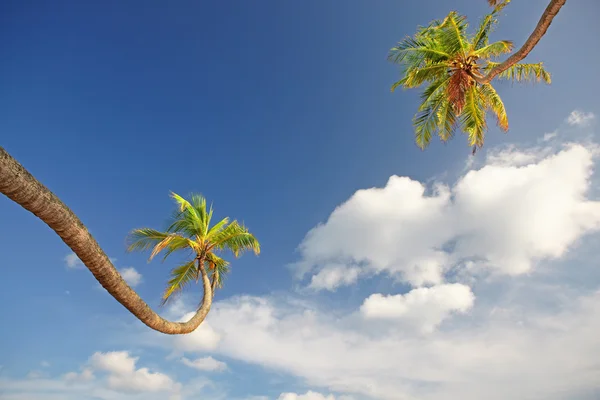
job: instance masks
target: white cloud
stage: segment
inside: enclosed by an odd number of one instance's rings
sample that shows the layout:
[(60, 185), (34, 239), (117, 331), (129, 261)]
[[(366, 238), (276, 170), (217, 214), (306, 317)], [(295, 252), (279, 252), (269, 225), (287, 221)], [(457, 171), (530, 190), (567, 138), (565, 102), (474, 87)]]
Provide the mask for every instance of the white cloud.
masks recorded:
[[(173, 346), (176, 351), (189, 352), (198, 352), (214, 350), (217, 346), (221, 339), (221, 335), (214, 330), (209, 322), (205, 321), (194, 331), (185, 335), (178, 335), (173, 338)], [(191, 312), (184, 315), (179, 321), (188, 321), (195, 313)]]
[(518, 275), (528, 273), (540, 260), (561, 258), (578, 239), (600, 227), (600, 202), (589, 200), (586, 195), (589, 188), (594, 156), (594, 150), (575, 143), (554, 154), (550, 148), (524, 151), (513, 147), (493, 154), (482, 168), (469, 171), (451, 187), (437, 183), (430, 194), (423, 184), (406, 177), (392, 176), (385, 187), (359, 190), (347, 201), (335, 209), (326, 222), (312, 229), (299, 246), (301, 260), (294, 265), (299, 277), (312, 271), (309, 287), (329, 290), (356, 282), (357, 275), (385, 273), (416, 286), (433, 285), (444, 283), (448, 272), (472, 260), (480, 270), (502, 275)]
[(287, 393), (282, 393), (278, 398), (278, 400), (337, 400), (333, 395), (326, 396), (317, 392), (309, 391), (305, 394)]
[(587, 126), (595, 119), (595, 115), (591, 112), (587, 113), (579, 110), (575, 110), (567, 117), (566, 121), (569, 125), (582, 127)]
[[(514, 397), (536, 400), (557, 400), (565, 397), (576, 398), (577, 391), (597, 388), (600, 376), (596, 355), (600, 349), (596, 334), (600, 327), (600, 291), (570, 299), (557, 287), (550, 292), (563, 301), (558, 311), (533, 308), (523, 309), (523, 303), (505, 304), (494, 312), (485, 306), (475, 310), (472, 317), (426, 335), (400, 328), (384, 329), (367, 321), (357, 320), (351, 315), (341, 319), (332, 313), (277, 299), (256, 298), (246, 296), (218, 302), (209, 317), (213, 328), (224, 336), (214, 352), (230, 357), (294, 375), (303, 379), (311, 386), (325, 388), (329, 391), (385, 400), (401, 398), (425, 400), (448, 398), (499, 400)], [(547, 295), (534, 285), (522, 289), (534, 298)]]
[(552, 131), (554, 132), (545, 133), (543, 136), (542, 141), (545, 142), (549, 141), (557, 137), (558, 135), (558, 131)]
[[(5, 378), (0, 378), (0, 391), (2, 399), (13, 400), (33, 399), (40, 400), (167, 400), (184, 400), (190, 398), (196, 398), (201, 390), (208, 386), (208, 382), (202, 378), (196, 378), (189, 384), (184, 387), (163, 373), (152, 372), (147, 368), (136, 368), (137, 359), (125, 351), (105, 352), (95, 352), (83, 366), (80, 372), (69, 372), (57, 378), (31, 374), (25, 380), (17, 380)], [(213, 398), (221, 399), (220, 395)]]
[(333, 291), (340, 285), (349, 285), (355, 283), (360, 273), (360, 268), (356, 267), (350, 267), (340, 264), (329, 264), (321, 269), (321, 270), (312, 277), (309, 287), (316, 290), (325, 289)]
[(171, 391), (177, 389), (177, 385), (171, 378), (164, 374), (157, 372), (151, 372), (146, 368), (136, 369), (137, 358), (124, 351), (106, 352), (105, 353), (97, 352), (92, 355), (90, 359), (90, 365), (95, 370), (108, 372), (108, 387), (114, 390), (126, 392), (148, 392)]
[(218, 372), (227, 370), (227, 366), (224, 362), (217, 360), (210, 356), (206, 357), (200, 358), (193, 360), (183, 357), (181, 360), (182, 363), (187, 366), (201, 371), (216, 371)]
[(70, 253), (64, 257), (64, 260), (67, 267), (72, 269), (79, 268), (84, 266), (83, 262), (81, 261), (75, 253)]
[(464, 313), (471, 309), (474, 303), (474, 295), (469, 287), (462, 284), (457, 283), (453, 284), (446, 284), (425, 288), (416, 288), (403, 295), (394, 295), (386, 296), (379, 294), (373, 294), (366, 299), (360, 309), (365, 318), (406, 320), (417, 324), (424, 332), (432, 332), (440, 323), (454, 312)]
[(119, 270), (119, 271), (124, 280), (132, 287), (136, 287), (141, 282), (142, 278), (142, 276), (135, 268), (131, 267), (127, 267), (125, 268)]
[(84, 382), (88, 382), (94, 379), (95, 379), (95, 377), (92, 370), (88, 368), (84, 368), (80, 373), (74, 372), (72, 372), (66, 373), (63, 377), (64, 380), (69, 383)]
[(51, 364), (47, 361), (44, 360), (40, 362), (40, 365), (45, 368), (47, 368), (51, 366)]

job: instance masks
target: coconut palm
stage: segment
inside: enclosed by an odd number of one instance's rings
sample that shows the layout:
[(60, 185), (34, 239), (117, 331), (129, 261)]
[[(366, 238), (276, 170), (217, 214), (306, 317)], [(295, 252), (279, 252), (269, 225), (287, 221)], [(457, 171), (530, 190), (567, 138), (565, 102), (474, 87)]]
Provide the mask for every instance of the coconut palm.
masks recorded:
[(413, 120), (417, 145), (423, 149), (429, 145), (432, 136), (436, 134), (444, 141), (450, 139), (459, 126), (468, 136), (468, 141), (474, 151), (483, 146), (487, 128), (486, 114), (489, 110), (496, 116), (499, 128), (508, 131), (508, 120), (503, 102), (494, 88), (487, 79), (494, 70), (496, 79), (506, 79), (514, 81), (538, 81), (551, 82), (550, 74), (544, 69), (542, 63), (532, 64), (514, 63), (501, 72), (497, 72), (500, 63), (493, 60), (501, 55), (511, 52), (513, 48), (512, 42), (504, 40), (490, 43), (489, 35), (497, 22), (497, 14), (509, 3), (505, 1), (496, 6), (492, 12), (484, 17), (473, 34), (468, 34), (466, 18), (452, 11), (443, 21), (435, 20), (425, 27), (420, 27), (414, 36), (406, 38), (390, 51), (389, 59), (403, 66), (402, 78), (391, 87), (393, 92), (397, 87), (414, 88), (427, 85), (421, 96), (422, 102)]
[(260, 245), (256, 238), (241, 224), (226, 217), (212, 226), (210, 225), (213, 213), (212, 205), (209, 209), (204, 197), (197, 194), (191, 195), (190, 201), (172, 192), (171, 197), (175, 200), (178, 206), (173, 215), (169, 227), (163, 232), (149, 228), (134, 229), (129, 235), (130, 243), (128, 251), (140, 251), (152, 249), (149, 261), (164, 250), (164, 256), (163, 261), (171, 254), (178, 251), (188, 251), (191, 255), (190, 259), (171, 271), (171, 278), (168, 282), (163, 297), (163, 305), (192, 281), (197, 281), (209, 273), (212, 297), (215, 289), (222, 286), (223, 280), (229, 269), (229, 263), (217, 254), (229, 250), (236, 258), (247, 250), (252, 250), (256, 254), (260, 254)]
[(213, 271), (218, 271), (211, 281), (204, 268), (200, 269), (204, 293), (202, 302), (193, 317), (185, 322), (174, 322), (164, 319), (148, 306), (132, 288), (127, 284), (79, 218), (53, 193), (41, 183), (4, 149), (0, 146), (0, 192), (39, 218), (50, 227), (79, 258), (95, 277), (104, 289), (137, 318), (151, 329), (167, 334), (185, 334), (193, 331), (204, 321), (212, 302), (212, 286), (218, 285), (221, 279), (222, 267), (216, 265), (216, 259), (211, 259), (214, 264)]

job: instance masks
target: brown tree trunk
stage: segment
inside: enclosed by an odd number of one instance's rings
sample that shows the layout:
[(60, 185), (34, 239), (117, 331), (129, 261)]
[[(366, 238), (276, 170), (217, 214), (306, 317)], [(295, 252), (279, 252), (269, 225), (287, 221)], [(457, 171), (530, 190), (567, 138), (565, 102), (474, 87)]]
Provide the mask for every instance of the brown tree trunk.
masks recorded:
[(475, 79), (480, 83), (483, 84), (491, 82), (497, 75), (505, 71), (526, 57), (537, 44), (544, 35), (554, 18), (565, 4), (567, 0), (551, 0), (534, 30), (520, 49), (503, 62), (492, 69), (485, 77)]
[(0, 192), (45, 222), (75, 253), (103, 287), (120, 303), (143, 323), (152, 329), (167, 334), (184, 334), (192, 332), (203, 322), (211, 307), (213, 295), (210, 281), (204, 268), (201, 268), (204, 292), (202, 303), (196, 313), (189, 321), (181, 323), (166, 320), (153, 311), (124, 280), (87, 229), (75, 214), (55, 195), (51, 191), (38, 181), (21, 165), (0, 146)]

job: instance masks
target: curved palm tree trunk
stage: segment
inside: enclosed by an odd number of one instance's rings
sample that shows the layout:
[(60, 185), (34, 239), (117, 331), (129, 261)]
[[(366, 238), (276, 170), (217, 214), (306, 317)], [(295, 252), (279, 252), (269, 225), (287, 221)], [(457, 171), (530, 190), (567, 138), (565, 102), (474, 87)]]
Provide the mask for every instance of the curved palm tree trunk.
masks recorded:
[(142, 322), (152, 329), (167, 334), (184, 334), (192, 332), (203, 322), (211, 307), (213, 295), (210, 281), (204, 267), (200, 269), (202, 275), (204, 294), (201, 305), (194, 316), (187, 322), (180, 323), (166, 320), (153, 311), (123, 279), (104, 252), (79, 219), (61, 200), (42, 184), (0, 146), (0, 192), (38, 217), (59, 235), (63, 242), (67, 244), (91, 272), (101, 285), (120, 303)]
[(551, 0), (534, 30), (520, 49), (503, 62), (492, 69), (485, 77), (475, 79), (480, 83), (483, 84), (491, 82), (497, 75), (505, 71), (526, 57), (537, 44), (544, 35), (554, 18), (565, 4), (567, 0)]

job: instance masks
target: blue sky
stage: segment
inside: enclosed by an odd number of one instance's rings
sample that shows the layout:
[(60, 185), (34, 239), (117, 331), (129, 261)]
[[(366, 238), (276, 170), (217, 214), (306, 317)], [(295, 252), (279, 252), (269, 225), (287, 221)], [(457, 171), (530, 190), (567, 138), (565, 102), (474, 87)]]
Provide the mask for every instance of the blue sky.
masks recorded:
[[(66, 260), (70, 251), (46, 225), (4, 197), (0, 198), (0, 303), (0, 399), (133, 399), (198, 398), (311, 400), (432, 399), (449, 392), (461, 396), (528, 394), (533, 399), (592, 399), (600, 393), (598, 364), (584, 357), (600, 350), (593, 328), (600, 327), (600, 275), (595, 264), (598, 218), (596, 166), (600, 81), (590, 73), (599, 62), (597, 16), (600, 6), (595, 0), (569, 1), (528, 60), (543, 61), (553, 75), (552, 86), (497, 84), (508, 110), (511, 130), (504, 136), (492, 124), (484, 150), (473, 159), (462, 135), (446, 145), (435, 142), (423, 153), (414, 146), (411, 119), (417, 107), (418, 91), (388, 92), (399, 70), (386, 61), (387, 50), (417, 27), (456, 8), (474, 22), (488, 10), (485, 1), (422, 1), (409, 8), (400, 1), (268, 2), (73, 2), (3, 2), (0, 6), (0, 144), (74, 210), (118, 267), (137, 282), (136, 290), (155, 308), (172, 264), (146, 263), (147, 255), (125, 253), (125, 237), (133, 227), (162, 227), (173, 206), (168, 193), (201, 192), (214, 203), (217, 215), (242, 219), (261, 241), (263, 254), (237, 259), (206, 325), (185, 339), (151, 333), (99, 287), (88, 270)], [(523, 43), (538, 19), (548, 0), (516, 0), (506, 9), (495, 37)], [(199, 295), (198, 287), (162, 313), (176, 319), (192, 309)]]

